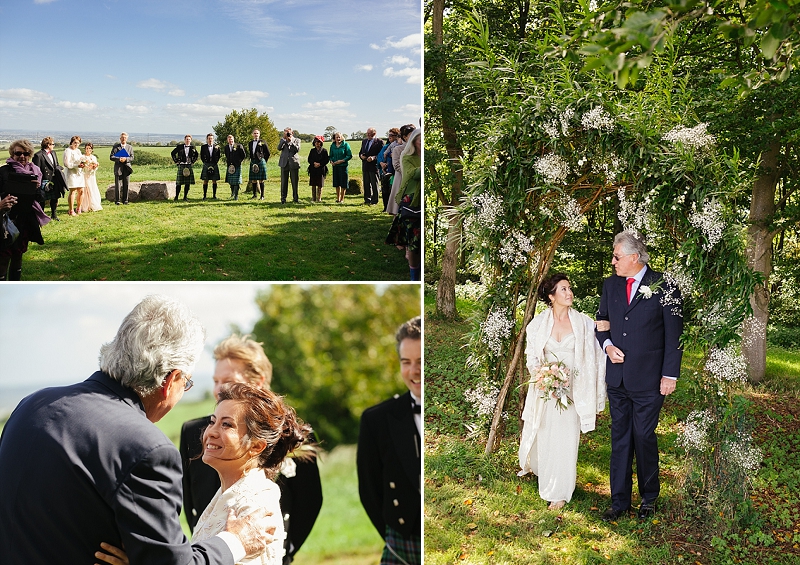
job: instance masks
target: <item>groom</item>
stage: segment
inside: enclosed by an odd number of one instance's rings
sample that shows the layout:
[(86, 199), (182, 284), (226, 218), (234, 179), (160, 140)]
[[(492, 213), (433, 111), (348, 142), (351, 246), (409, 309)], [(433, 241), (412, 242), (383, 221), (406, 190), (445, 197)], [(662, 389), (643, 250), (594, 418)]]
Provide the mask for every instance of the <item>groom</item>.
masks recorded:
[[(134, 161), (133, 147), (127, 143), (128, 134), (123, 131), (120, 135), (120, 141), (114, 144), (111, 151), (110, 158), (114, 163), (115, 195), (115, 204), (120, 205), (120, 184), (122, 188), (122, 204), (128, 204), (129, 177), (132, 172), (132, 168), (130, 164)], [(123, 149), (129, 154), (129, 157), (120, 157), (116, 155)]]
[(611, 435), (612, 449), (610, 467), (611, 507), (601, 516), (604, 521), (614, 521), (630, 512), (632, 492), (632, 463), (635, 454), (637, 462), (637, 477), (641, 502), (637, 518), (644, 520), (653, 515), (660, 488), (658, 474), (659, 456), (655, 430), (664, 398), (675, 390), (682, 357), (679, 341), (683, 328), (679, 290), (666, 294), (666, 285), (662, 275), (648, 267), (649, 256), (639, 234), (621, 232), (615, 237), (612, 261), (616, 274), (604, 281), (597, 319), (610, 321), (610, 331), (597, 331), (597, 337), (607, 355), (606, 379), (611, 418)]

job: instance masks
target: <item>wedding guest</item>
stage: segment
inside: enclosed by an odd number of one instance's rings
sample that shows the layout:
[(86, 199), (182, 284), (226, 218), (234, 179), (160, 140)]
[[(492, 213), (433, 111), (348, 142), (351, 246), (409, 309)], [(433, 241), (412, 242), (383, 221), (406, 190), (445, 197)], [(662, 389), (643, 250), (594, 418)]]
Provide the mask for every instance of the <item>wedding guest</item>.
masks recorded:
[(283, 132), (283, 135), (278, 144), (278, 151), (280, 151), (279, 166), (281, 169), (281, 203), (285, 204), (288, 193), (288, 184), (290, 177), (291, 179), (293, 194), (293, 203), (299, 202), (298, 186), (299, 180), (299, 172), (300, 164), (298, 154), (301, 144), (300, 139), (293, 136), (293, 131), (291, 127), (286, 127)]
[(332, 179), (332, 183), (336, 190), (337, 199), (337, 203), (343, 203), (348, 185), (348, 162), (352, 159), (352, 154), (350, 146), (344, 139), (340, 132), (335, 132), (333, 136), (333, 142), (329, 148), (330, 161), (333, 170)]
[(48, 136), (41, 140), (41, 150), (36, 153), (33, 157), (33, 163), (41, 170), (43, 183), (44, 200), (49, 201), (51, 214), (50, 215), (51, 219), (59, 221), (57, 214), (57, 207), (59, 198), (64, 195), (65, 187), (63, 184), (63, 178), (58, 170), (59, 164), (57, 154), (54, 149), (54, 142), (53, 138)]
[[(41, 183), (42, 175), (41, 170), (30, 161), (33, 151), (32, 145), (26, 140), (14, 140), (9, 147), (10, 157), (0, 169), (0, 208), (17, 227), (19, 234), (13, 245), (0, 247), (0, 281), (10, 280), (15, 281), (21, 280), (22, 257), (27, 250), (29, 241), (44, 244), (40, 228), (50, 222), (50, 218), (44, 213), (39, 203), (34, 197)], [(10, 180), (14, 174), (27, 175), (32, 187), (27, 195), (18, 195), (11, 192)]]
[(84, 185), (84, 179), (81, 160), (81, 153), (78, 147), (81, 141), (80, 136), (73, 136), (68, 147), (64, 151), (63, 161), (66, 169), (66, 181), (69, 192), (68, 201), (69, 210), (68, 215), (73, 216), (81, 213), (79, 204), (76, 211), (75, 207), (76, 197), (79, 203)]
[(399, 131), (400, 135), (395, 145), (392, 149), (390, 161), (392, 163), (393, 175), (391, 183), (391, 190), (387, 207), (386, 212), (392, 215), (398, 214), (398, 206), (396, 198), (402, 182), (401, 156), (408, 136), (417, 128), (412, 124), (408, 124), (401, 127)]
[[(120, 196), (122, 197), (122, 204), (128, 205), (129, 178), (132, 173), (132, 168), (131, 164), (134, 160), (134, 151), (132, 145), (127, 144), (128, 134), (123, 131), (120, 135), (120, 141), (113, 146), (110, 154), (110, 158), (114, 163), (115, 193), (115, 204), (120, 205)], [(120, 157), (116, 155), (123, 149), (128, 153), (129, 157)], [(122, 193), (120, 195), (120, 186)]]
[(393, 164), (391, 160), (392, 149), (396, 146), (399, 135), (399, 128), (391, 128), (388, 133), (388, 141), (382, 148), (378, 156), (378, 162), (380, 177), (381, 196), (383, 203), (385, 213), (389, 205), (389, 198), (391, 191), (391, 182), (394, 171)]
[(90, 142), (86, 142), (82, 159), (83, 165), (84, 185), (83, 194), (79, 204), (80, 211), (84, 212), (89, 211), (97, 211), (102, 210), (101, 197), (96, 179), (96, 171), (99, 166), (98, 158), (93, 153), (93, 144)]
[[(51, 563), (93, 563), (104, 541), (125, 550), (132, 563), (233, 564), (262, 553), (269, 540), (268, 524), (281, 521), (263, 511), (242, 517), (247, 511), (221, 518), (218, 534), (190, 544), (183, 533), (179, 518), (181, 502), (181, 463), (178, 448), (154, 425), (172, 410), (192, 384), (190, 375), (203, 348), (205, 330), (195, 315), (179, 301), (156, 295), (145, 298), (124, 318), (113, 340), (100, 348), (99, 369), (83, 382), (40, 390), (21, 401), (4, 426), (0, 440), (0, 552), (4, 565), (21, 565)], [(244, 452), (261, 451), (258, 437)]]
[(421, 321), (419, 316), (401, 325), (396, 334), (397, 351), (399, 356), (401, 377), (409, 392), (385, 401), (364, 411), (361, 418), (357, 452), (357, 469), (360, 500), (368, 516), (385, 543), (380, 563), (390, 565), (421, 565), (421, 523), (422, 505), (421, 488), (422, 419), (421, 410), (422, 402)]
[(417, 281), (421, 278), (421, 147), (422, 133), (420, 129), (415, 129), (409, 136), (401, 156), (402, 184), (397, 194), (396, 201), (398, 209), (385, 243), (396, 245), (400, 250), (404, 248), (410, 271), (410, 280)]
[[(305, 445), (285, 459), (275, 480), (281, 491), (280, 508), (286, 534), (284, 563), (289, 564), (310, 533), (321, 508), (323, 499), (320, 477), (313, 445)], [(180, 449), (183, 461), (183, 486), (184, 510), (190, 530), (194, 531), (200, 516), (211, 501), (220, 485), (220, 478), (213, 468), (199, 459), (203, 451), (202, 434), (210, 423), (210, 415), (183, 423), (181, 432)], [(248, 337), (234, 334), (221, 341), (213, 351), (216, 362), (213, 378), (213, 392), (218, 401), (220, 392), (226, 384), (243, 383), (265, 390), (270, 390), (272, 375), (272, 365), (264, 352), (262, 345)]]
[(241, 165), (246, 156), (244, 148), (240, 143), (236, 143), (233, 135), (227, 135), (227, 143), (224, 148), (227, 166), (226, 181), (231, 186), (231, 196), (234, 200), (238, 200), (239, 189), (242, 182), (242, 176)]
[(364, 195), (364, 203), (367, 205), (373, 205), (378, 203), (378, 177), (377, 156), (380, 150), (383, 146), (383, 140), (377, 137), (375, 128), (370, 127), (366, 130), (367, 138), (363, 140), (359, 153), (359, 157), (362, 162), (362, 172)]
[(184, 192), (183, 201), (188, 200), (188, 193), (191, 185), (195, 183), (193, 165), (196, 161), (198, 157), (198, 152), (192, 145), (192, 135), (185, 135), (183, 144), (179, 144), (172, 150), (171, 155), (172, 160), (177, 166), (175, 202), (177, 202), (180, 194), (180, 186), (184, 185)]
[(270, 152), (267, 143), (260, 139), (260, 130), (255, 128), (252, 132), (253, 140), (248, 145), (250, 160), (248, 187), (253, 186), (253, 194), (252, 199), (257, 198), (258, 194), (257, 189), (260, 189), (260, 200), (264, 200), (264, 185), (267, 178), (267, 162), (270, 156)]
[(327, 150), (323, 147), (324, 141), (324, 137), (320, 135), (314, 137), (312, 148), (309, 153), (308, 158), (309, 166), (308, 170), (309, 174), (309, 181), (312, 191), (312, 202), (321, 202), (321, 194), (324, 183), (324, 179), (327, 174), (327, 165), (329, 161), (329, 156)]
[[(605, 357), (595, 337), (595, 325), (593, 320), (572, 308), (574, 296), (567, 275), (559, 273), (550, 276), (541, 283), (537, 295), (548, 307), (528, 324), (526, 331), (526, 364), (532, 378), (529, 384), (522, 414), (523, 424), (519, 450), (520, 477), (532, 472), (538, 477), (539, 497), (550, 502), (549, 509), (558, 510), (571, 500), (576, 485), (578, 452), (580, 433), (587, 433), (595, 429), (596, 415), (605, 409)], [(565, 393), (565, 405), (533, 382), (541, 367), (561, 363), (569, 380)]]
[(200, 152), (200, 158), (202, 162), (201, 180), (203, 180), (203, 200), (207, 199), (208, 182), (212, 180), (213, 186), (212, 199), (216, 199), (217, 183), (220, 179), (220, 176), (218, 163), (220, 159), (220, 151), (219, 146), (214, 143), (214, 137), (212, 133), (206, 135), (206, 144), (202, 145)]

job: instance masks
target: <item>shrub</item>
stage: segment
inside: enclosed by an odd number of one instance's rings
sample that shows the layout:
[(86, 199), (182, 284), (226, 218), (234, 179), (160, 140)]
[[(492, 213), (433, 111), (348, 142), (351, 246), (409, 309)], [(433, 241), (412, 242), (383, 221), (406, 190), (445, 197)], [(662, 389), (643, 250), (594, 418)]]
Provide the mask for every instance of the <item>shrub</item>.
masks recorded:
[(359, 179), (351, 178), (349, 180), (348, 187), (345, 194), (362, 194), (362, 181)]
[(781, 325), (769, 325), (767, 331), (767, 342), (770, 347), (778, 347), (790, 350), (796, 350), (800, 349), (800, 327), (789, 327)]
[(134, 165), (148, 165), (169, 166), (174, 165), (170, 157), (159, 155), (155, 153), (142, 150), (134, 150)]

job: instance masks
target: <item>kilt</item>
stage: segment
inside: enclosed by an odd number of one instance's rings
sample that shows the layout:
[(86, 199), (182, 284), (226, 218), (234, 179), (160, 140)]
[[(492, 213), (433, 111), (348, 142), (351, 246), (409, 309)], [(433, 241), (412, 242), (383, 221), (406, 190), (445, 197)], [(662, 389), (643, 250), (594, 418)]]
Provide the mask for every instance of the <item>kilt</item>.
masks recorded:
[(225, 182), (232, 185), (242, 185), (242, 174), (241, 165), (232, 165), (235, 167), (235, 171), (231, 174), (226, 167), (226, 177)]
[(380, 565), (421, 565), (421, 541), (419, 536), (406, 537), (390, 527), (386, 525), (385, 540), (385, 544), (381, 558)]
[[(267, 167), (266, 160), (262, 158), (260, 161), (251, 160), (249, 168), (249, 174), (248, 181), (263, 181), (267, 180)], [(253, 172), (253, 168), (254, 164), (258, 166), (258, 172)]]
[[(180, 185), (193, 184), (195, 183), (194, 173), (192, 165), (182, 164), (178, 164), (177, 167), (176, 181), (176, 185)], [(183, 172), (185, 168), (189, 168), (189, 174), (186, 176), (184, 176)]]
[(342, 165), (333, 166), (332, 182), (332, 186), (335, 187), (347, 188), (349, 183), (348, 176), (348, 170), (346, 166)]
[(416, 217), (404, 217), (399, 213), (394, 216), (394, 219), (386, 238), (385, 243), (389, 245), (396, 245), (405, 246), (410, 252), (416, 252), (420, 250), (421, 238), (420, 239), (421, 225), (420, 218)]
[[(201, 180), (209, 181), (215, 181), (220, 180), (219, 163), (201, 163)], [(209, 173), (208, 170), (209, 167), (213, 167), (213, 172)]]
[(57, 188), (53, 181), (42, 181), (47, 184), (43, 187), (44, 200), (47, 201), (54, 199), (57, 199), (64, 195), (64, 190)]

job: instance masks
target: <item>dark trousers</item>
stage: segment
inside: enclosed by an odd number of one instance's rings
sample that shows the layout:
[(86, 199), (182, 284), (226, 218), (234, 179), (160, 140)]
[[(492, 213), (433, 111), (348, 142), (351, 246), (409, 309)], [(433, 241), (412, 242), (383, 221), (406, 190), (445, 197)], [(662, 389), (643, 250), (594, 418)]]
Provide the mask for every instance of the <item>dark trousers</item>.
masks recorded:
[(660, 491), (660, 485), (658, 473), (659, 459), (657, 438), (655, 431), (664, 398), (659, 391), (629, 391), (624, 386), (616, 387), (607, 385), (611, 419), (611, 452), (610, 469), (611, 507), (615, 510), (625, 510), (631, 506), (632, 488), (632, 465), (635, 453), (636, 459), (638, 487), (642, 502), (655, 503)]
[(122, 190), (122, 202), (128, 202), (129, 175), (124, 176), (120, 176), (115, 173), (115, 201), (116, 203), (120, 202), (120, 183)]
[(385, 174), (380, 178), (381, 188), (381, 195), (384, 208), (384, 211), (386, 211), (392, 186), (391, 183), (391, 175)]
[(364, 194), (364, 199), (365, 203), (373, 204), (377, 204), (378, 200), (378, 174), (376, 166), (370, 167), (365, 164), (362, 167), (362, 175)]
[(288, 183), (291, 176), (291, 180), (293, 193), (293, 201), (298, 203), (299, 199), (298, 189), (299, 177), (299, 168), (281, 167), (281, 203), (285, 203), (288, 195)]

